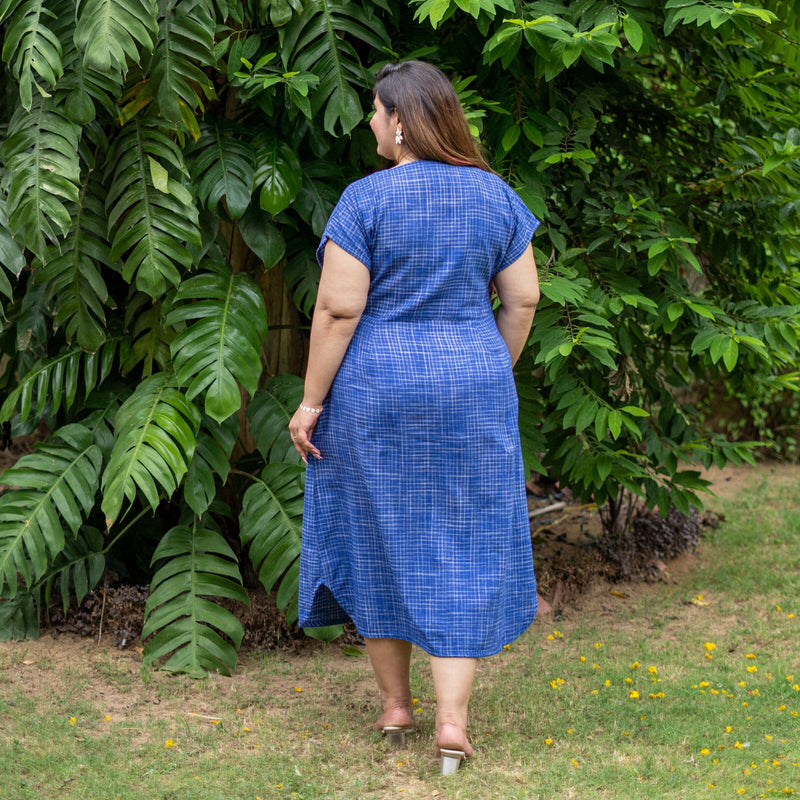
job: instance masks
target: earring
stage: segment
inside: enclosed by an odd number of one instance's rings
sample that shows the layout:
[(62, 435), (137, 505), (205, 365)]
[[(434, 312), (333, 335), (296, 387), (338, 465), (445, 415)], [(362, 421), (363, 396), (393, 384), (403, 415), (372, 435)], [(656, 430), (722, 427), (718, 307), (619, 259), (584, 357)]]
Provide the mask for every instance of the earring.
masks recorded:
[(403, 144), (403, 133), (399, 125), (398, 125), (396, 129), (395, 136), (395, 142), (398, 146)]

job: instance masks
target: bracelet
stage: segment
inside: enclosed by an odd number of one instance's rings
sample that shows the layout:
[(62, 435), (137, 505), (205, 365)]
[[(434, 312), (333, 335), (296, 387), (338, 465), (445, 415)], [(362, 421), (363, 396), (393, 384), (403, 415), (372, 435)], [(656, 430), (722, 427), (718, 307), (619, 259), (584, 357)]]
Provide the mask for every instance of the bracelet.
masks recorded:
[(321, 414), (324, 408), (320, 407), (316, 408), (317, 407), (312, 407), (300, 404), (298, 409), (308, 412), (316, 414)]

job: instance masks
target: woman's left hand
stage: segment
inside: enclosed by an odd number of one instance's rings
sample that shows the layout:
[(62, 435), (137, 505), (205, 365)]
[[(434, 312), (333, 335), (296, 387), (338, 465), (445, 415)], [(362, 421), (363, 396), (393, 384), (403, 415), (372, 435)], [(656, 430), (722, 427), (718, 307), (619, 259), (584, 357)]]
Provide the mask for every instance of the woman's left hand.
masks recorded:
[(308, 453), (319, 460), (323, 457), (318, 449), (311, 441), (311, 437), (319, 419), (320, 414), (298, 408), (289, 423), (289, 429), (293, 445), (302, 458), (303, 462), (307, 464)]

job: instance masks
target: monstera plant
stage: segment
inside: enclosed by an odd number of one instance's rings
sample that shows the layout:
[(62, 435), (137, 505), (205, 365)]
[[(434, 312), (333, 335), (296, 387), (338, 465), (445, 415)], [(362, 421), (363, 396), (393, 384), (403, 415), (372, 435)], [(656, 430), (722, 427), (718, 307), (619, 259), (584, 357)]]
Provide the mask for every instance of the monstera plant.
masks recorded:
[(145, 658), (194, 675), (234, 669), (243, 630), (228, 601), (246, 602), (245, 565), (275, 597), (290, 622), (295, 620), (304, 472), (286, 434), (286, 424), (301, 397), (304, 347), (319, 272), (313, 254), (328, 215), (346, 183), (379, 166), (365, 121), (374, 71), (388, 60), (418, 56), (437, 62), (449, 73), (491, 161), (544, 222), (534, 240), (544, 298), (518, 377), (524, 444), (530, 467), (548, 472), (604, 508), (609, 525), (619, 524), (629, 494), (660, 508), (697, 506), (704, 483), (695, 466), (749, 458), (749, 448), (699, 428), (686, 391), (711, 380), (742, 382), (753, 395), (796, 388), (798, 316), (798, 25), (791, 4), (685, 0), (563, 3), (481, 0), (0, 0), (3, 69), (0, 75), (0, 419), (6, 437), (30, 435), (37, 446), (3, 474), (0, 501), (0, 637), (36, 636), (43, 608), (54, 599), (79, 603), (112, 565), (123, 574), (134, 552), (152, 581), (144, 622)]

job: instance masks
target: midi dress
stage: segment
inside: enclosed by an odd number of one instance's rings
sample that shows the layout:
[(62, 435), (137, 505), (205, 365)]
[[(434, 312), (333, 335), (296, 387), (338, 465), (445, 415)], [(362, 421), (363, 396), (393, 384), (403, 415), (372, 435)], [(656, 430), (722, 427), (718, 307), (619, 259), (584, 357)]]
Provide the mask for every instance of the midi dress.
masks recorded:
[(523, 255), (539, 222), (501, 178), (479, 169), (418, 160), (372, 174), (347, 186), (329, 219), (318, 250), (319, 263), (329, 238), (365, 265), (371, 276), (366, 306), (324, 404), (313, 438), (323, 460), (309, 459), (306, 476), (299, 592), (299, 624), (305, 628), (352, 622), (363, 637), (402, 639), (440, 657), (481, 657), (495, 654), (525, 631), (535, 617), (537, 601), (518, 422), (518, 402), (509, 353), (495, 323), (489, 292), (491, 278)]

